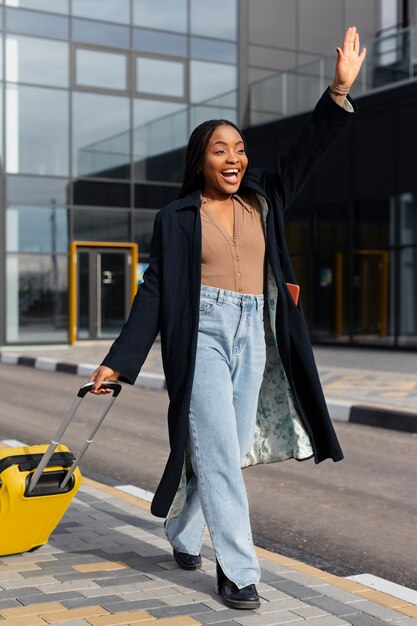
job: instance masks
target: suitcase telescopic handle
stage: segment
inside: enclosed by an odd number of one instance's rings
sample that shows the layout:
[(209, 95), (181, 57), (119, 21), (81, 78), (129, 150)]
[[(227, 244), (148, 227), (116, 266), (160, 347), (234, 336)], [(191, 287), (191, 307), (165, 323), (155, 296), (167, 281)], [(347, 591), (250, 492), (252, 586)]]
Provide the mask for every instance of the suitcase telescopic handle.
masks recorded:
[[(92, 388), (96, 384), (92, 381), (82, 385), (73, 403), (54, 437), (51, 441), (32, 477), (28, 489), (28, 493), (31, 493), (36, 486), (43, 471), (48, 464), (56, 448), (60, 443), (63, 436), (83, 399)], [(113, 393), (99, 417), (83, 446), (71, 466), (60, 486), (61, 488), (65, 487), (88, 448), (91, 444), (95, 435), (111, 408), (116, 398), (122, 389), (122, 385), (116, 381), (104, 381), (99, 388), (113, 389)]]

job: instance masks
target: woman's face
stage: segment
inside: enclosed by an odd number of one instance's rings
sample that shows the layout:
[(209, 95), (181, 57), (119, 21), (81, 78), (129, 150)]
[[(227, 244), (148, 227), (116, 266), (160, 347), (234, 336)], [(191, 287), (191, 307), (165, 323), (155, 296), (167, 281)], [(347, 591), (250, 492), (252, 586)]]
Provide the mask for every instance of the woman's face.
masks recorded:
[(238, 191), (240, 185), (248, 164), (248, 159), (245, 152), (243, 139), (238, 131), (233, 127), (229, 125), (221, 125), (215, 129), (210, 139), (203, 159), (202, 170), (204, 181), (203, 190), (203, 195), (208, 198), (221, 200), (229, 197)]

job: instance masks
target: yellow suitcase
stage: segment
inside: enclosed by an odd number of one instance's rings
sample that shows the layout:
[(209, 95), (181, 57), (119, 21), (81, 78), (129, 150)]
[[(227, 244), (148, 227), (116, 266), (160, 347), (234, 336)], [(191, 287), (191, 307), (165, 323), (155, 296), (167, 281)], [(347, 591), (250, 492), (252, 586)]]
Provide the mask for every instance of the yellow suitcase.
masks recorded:
[(60, 443), (62, 437), (78, 408), (82, 400), (92, 387), (93, 383), (87, 383), (82, 386), (55, 436), (48, 445), (38, 445), (0, 449), (0, 556), (9, 555), (34, 550), (46, 543), (67, 509), (81, 484), (81, 475), (78, 465), (103, 421), (121, 390), (121, 384), (113, 381), (105, 381), (102, 386), (113, 390), (113, 395), (106, 405), (89, 436), (76, 458), (66, 446)]

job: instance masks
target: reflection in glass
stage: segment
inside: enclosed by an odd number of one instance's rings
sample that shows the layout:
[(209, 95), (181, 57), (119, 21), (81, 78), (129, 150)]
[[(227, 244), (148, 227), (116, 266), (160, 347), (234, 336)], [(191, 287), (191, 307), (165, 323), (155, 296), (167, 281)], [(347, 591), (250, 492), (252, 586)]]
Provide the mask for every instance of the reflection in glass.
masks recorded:
[(163, 32), (141, 28), (134, 29), (134, 49), (151, 53), (158, 53), (170, 55), (187, 57), (187, 38), (185, 35)]
[(47, 178), (46, 176), (38, 177), (8, 175), (6, 181), (6, 190), (7, 204), (22, 205), (35, 205), (52, 206), (53, 203), (56, 206), (63, 206), (69, 203), (68, 190), (68, 179)]
[(191, 37), (191, 57), (195, 59), (217, 61), (229, 63), (237, 63), (237, 48), (236, 44), (228, 42), (198, 37)]
[(133, 14), (134, 24), (142, 27), (186, 33), (187, 31), (187, 0), (158, 0), (156, 8), (156, 0), (133, 0)]
[(12, 85), (8, 85), (6, 92), (6, 168), (8, 173), (23, 173), (64, 176), (68, 175), (68, 92), (59, 90)]
[(6, 81), (13, 82), (32, 83), (40, 85), (48, 85), (60, 87), (68, 87), (69, 81), (69, 47), (67, 43), (23, 36), (10, 35), (6, 36)]
[(32, 9), (40, 11), (45, 11), (53, 13), (68, 14), (69, 10), (69, 0), (6, 0), (5, 4), (14, 7), (21, 8)]
[(409, 345), (417, 346), (417, 247), (404, 248), (400, 253), (400, 318), (399, 341), (399, 345)]
[(196, 35), (207, 36), (222, 39), (237, 40), (237, 0), (210, 0), (210, 3), (205, 0), (193, 0), (190, 4), (191, 10), (191, 32)]
[(76, 81), (77, 85), (82, 85), (112, 89), (126, 90), (127, 86), (127, 59), (126, 55), (77, 48), (76, 53)]
[(184, 98), (184, 83), (185, 65), (181, 62), (166, 61), (164, 60), (141, 57), (137, 59), (136, 69), (137, 91), (152, 94), (158, 94), (167, 96)]
[(7, 271), (7, 318), (6, 333), (8, 342), (27, 342), (66, 341), (68, 337), (68, 304), (67, 255), (36, 255), (26, 254), (17, 255), (9, 254), (6, 261)]
[(92, 180), (78, 179), (74, 181), (72, 190), (73, 198), (73, 204), (83, 206), (116, 207), (124, 207), (129, 208), (131, 203), (129, 182), (125, 182), (105, 181), (107, 182)]
[(6, 248), (8, 252), (66, 252), (68, 245), (68, 217), (66, 209), (58, 208), (52, 204), (50, 207), (41, 208), (37, 207), (9, 207), (6, 212)]
[(286, 236), (290, 253), (307, 253), (310, 251), (311, 229), (311, 210), (308, 208), (303, 208), (293, 207), (291, 211), (287, 213), (288, 217), (285, 224)]
[(136, 211), (134, 214), (134, 241), (139, 245), (139, 257), (141, 261), (146, 261), (149, 257), (150, 243), (152, 236), (155, 217), (157, 211)]
[(213, 63), (201, 61), (191, 61), (190, 65), (191, 79), (191, 92), (190, 97), (192, 102), (201, 102), (215, 97), (231, 91), (237, 89), (237, 71), (236, 66), (217, 63)]
[(354, 221), (354, 244), (356, 248), (376, 248), (380, 247), (384, 248), (394, 243), (394, 213), (395, 209), (393, 197), (385, 197), (381, 198), (372, 198), (355, 202)]
[(316, 211), (318, 235), (318, 243), (320, 247), (333, 248), (348, 246), (348, 207), (335, 204), (334, 205), (319, 207)]
[(21, 34), (36, 35), (42, 37), (49, 37), (55, 39), (69, 39), (69, 21), (67, 17), (55, 15), (48, 15), (32, 11), (22, 11), (10, 8), (6, 10), (7, 26), (8, 31), (10, 31)]
[(73, 162), (74, 174), (81, 176), (96, 176), (108, 178), (128, 178), (130, 171), (130, 151), (129, 130), (130, 126), (128, 98), (116, 96), (92, 94), (73, 92)]
[[(348, 255), (343, 252), (317, 254), (314, 260), (313, 291), (313, 303), (311, 309), (311, 317), (312, 333), (314, 337), (322, 341), (347, 341), (349, 337), (350, 317), (350, 288), (349, 273), (350, 265)], [(301, 290), (301, 295), (304, 304), (305, 294)], [(306, 263), (311, 264), (310, 257)], [(306, 267), (305, 272), (310, 271)]]
[(74, 240), (79, 241), (127, 242), (130, 240), (129, 233), (129, 212), (125, 211), (102, 211), (80, 210), (74, 210), (73, 215)]
[(203, 104), (201, 105), (193, 105), (190, 109), (190, 131), (203, 122), (209, 119), (226, 119), (237, 125), (238, 123), (237, 109), (226, 106), (210, 106)]
[(177, 181), (181, 180), (183, 159), (182, 148), (186, 145), (188, 138), (188, 122), (187, 109), (183, 104), (178, 104), (141, 99), (136, 99), (134, 103), (134, 134), (133, 139), (135, 176), (136, 180), (150, 180)]
[(362, 250), (354, 252), (353, 301), (353, 309), (352, 332), (360, 341), (379, 341), (388, 342), (392, 341), (391, 332), (390, 281), (390, 272), (392, 268), (389, 250)]
[(399, 199), (400, 207), (400, 244), (404, 245), (413, 244), (417, 244), (417, 194), (410, 193), (406, 193), (401, 195)]
[(118, 22), (128, 24), (130, 21), (130, 11), (129, 0), (100, 0), (98, 9), (97, 0), (72, 0), (72, 14), (77, 16), (103, 20), (103, 21)]
[(102, 22), (73, 18), (72, 21), (72, 38), (76, 41), (84, 43), (90, 43), (104, 46), (108, 46), (128, 49), (130, 46), (130, 28), (127, 26), (109, 24)]

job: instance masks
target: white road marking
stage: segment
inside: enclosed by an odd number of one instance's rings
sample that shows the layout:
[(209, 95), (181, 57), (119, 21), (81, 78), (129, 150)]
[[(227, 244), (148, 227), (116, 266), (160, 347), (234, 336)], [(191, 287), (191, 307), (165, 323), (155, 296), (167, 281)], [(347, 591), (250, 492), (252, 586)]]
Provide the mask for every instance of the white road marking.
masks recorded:
[(365, 573), (346, 577), (346, 578), (382, 592), (417, 605), (417, 591), (370, 574)]
[(133, 485), (120, 485), (115, 487), (122, 491), (127, 493), (138, 497), (148, 502), (151, 502), (154, 496), (152, 492), (144, 490), (140, 488)]

